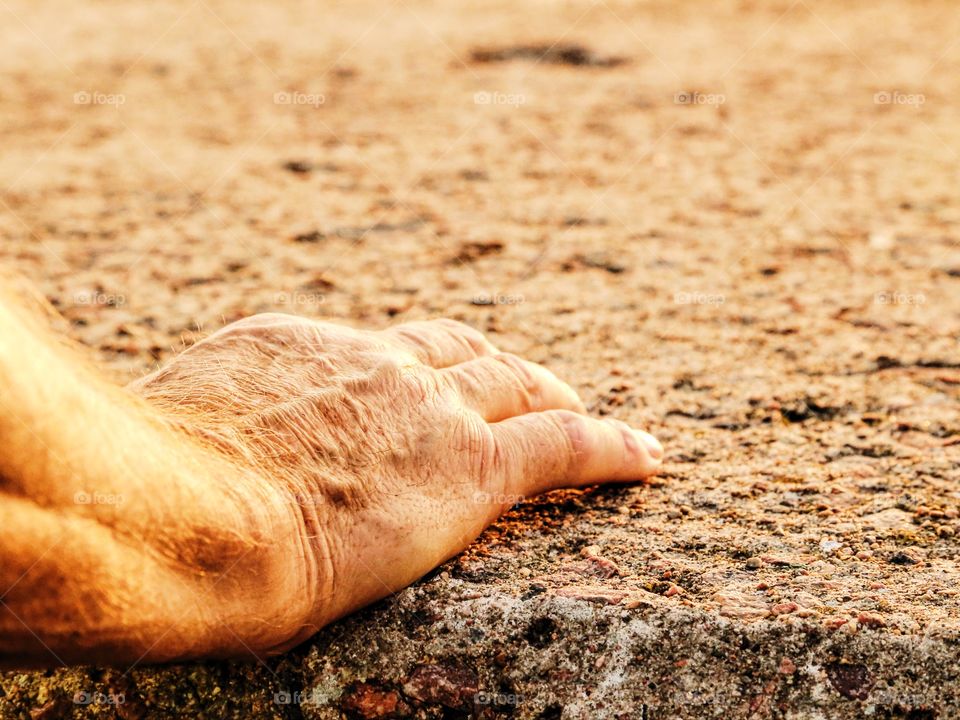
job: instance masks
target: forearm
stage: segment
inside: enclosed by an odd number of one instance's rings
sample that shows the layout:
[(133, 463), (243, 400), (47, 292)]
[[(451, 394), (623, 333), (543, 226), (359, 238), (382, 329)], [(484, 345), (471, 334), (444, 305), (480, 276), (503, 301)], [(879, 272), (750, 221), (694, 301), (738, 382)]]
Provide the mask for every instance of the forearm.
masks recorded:
[[(177, 438), (175, 432), (132, 395), (106, 381), (82, 356), (59, 342), (35, 319), (0, 294), (0, 331), (0, 481), (5, 492), (29, 498), (43, 507), (71, 507), (108, 524), (121, 510), (120, 505), (148, 512), (146, 516), (138, 515), (145, 527), (151, 523), (150, 514), (171, 507), (198, 506), (201, 511), (209, 511), (203, 492), (201, 455)], [(163, 493), (156, 492), (160, 478), (165, 480)]]
[(192, 654), (209, 639), (201, 629), (211, 627), (214, 618), (202, 614), (207, 606), (197, 601), (198, 590), (163, 563), (136, 546), (116, 537), (109, 529), (82, 515), (39, 506), (29, 499), (0, 495), (0, 584), (4, 590), (0, 611), (0, 667), (31, 667), (75, 663), (133, 661), (157, 647), (159, 659)]
[[(236, 623), (239, 635), (250, 636), (238, 611), (238, 587), (257, 583), (259, 547), (271, 539), (249, 533), (248, 515), (278, 502), (277, 498), (249, 496), (243, 477), (230, 463), (197, 446), (148, 405), (102, 378), (83, 358), (54, 339), (0, 289), (0, 413), (0, 662), (12, 666), (73, 662), (171, 659), (206, 654), (242, 654), (243, 647), (222, 625)], [(275, 587), (287, 581), (281, 577), (271, 582)]]

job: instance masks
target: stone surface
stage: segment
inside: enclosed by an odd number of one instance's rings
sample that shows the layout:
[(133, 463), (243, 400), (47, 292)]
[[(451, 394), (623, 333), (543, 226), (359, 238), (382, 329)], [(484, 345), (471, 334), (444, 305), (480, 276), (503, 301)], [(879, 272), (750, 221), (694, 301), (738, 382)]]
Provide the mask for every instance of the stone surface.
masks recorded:
[[(704, 2), (432, 3), (196, 3), (63, 5), (7, 0), (0, 32), (4, 150), (0, 157), (0, 258), (32, 278), (66, 317), (71, 331), (122, 381), (146, 370), (204, 332), (252, 312), (280, 310), (369, 327), (446, 314), (481, 328), (503, 348), (544, 363), (577, 386), (594, 415), (613, 415), (656, 432), (668, 449), (663, 475), (651, 484), (526, 498), (467, 552), (416, 586), (327, 630), (285, 658), (151, 667), (0, 674), (0, 717), (243, 718), (511, 717), (520, 720), (644, 718), (946, 718), (958, 716), (960, 377), (960, 215), (955, 205), (960, 79), (951, 3)], [(557, 42), (542, 63), (534, 53)]]

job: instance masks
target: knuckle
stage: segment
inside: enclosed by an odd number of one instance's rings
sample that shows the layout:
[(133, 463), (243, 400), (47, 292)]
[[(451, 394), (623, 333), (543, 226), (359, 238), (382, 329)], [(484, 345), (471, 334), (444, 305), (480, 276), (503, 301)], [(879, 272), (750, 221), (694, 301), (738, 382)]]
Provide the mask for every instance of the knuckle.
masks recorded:
[(511, 353), (499, 353), (494, 356), (494, 360), (503, 364), (523, 383), (524, 387), (530, 389), (536, 384), (533, 376), (523, 359), (516, 355)]
[(527, 411), (536, 406), (542, 394), (542, 387), (525, 361), (517, 355), (510, 353), (499, 353), (494, 356), (494, 360), (506, 367), (510, 375), (518, 385)]
[(473, 460), (477, 461), (483, 469), (489, 468), (493, 449), (492, 437), (488, 427), (477, 413), (458, 411), (456, 417), (455, 442), (452, 449), (463, 453)]
[(567, 444), (571, 458), (582, 458), (588, 455), (592, 450), (589, 438), (590, 436), (586, 418), (572, 411), (566, 410), (558, 410), (551, 413), (550, 416), (560, 431)]
[(491, 346), (483, 333), (467, 324), (456, 320), (446, 318), (438, 321), (439, 325), (446, 328), (450, 332), (465, 342), (478, 354), (486, 350)]
[(434, 321), (435, 326), (444, 327), (450, 330), (461, 332), (471, 332), (478, 333), (472, 327), (463, 322), (449, 318), (441, 318)]
[(433, 358), (439, 355), (440, 349), (434, 335), (428, 331), (422, 325), (414, 324), (398, 327), (394, 334), (403, 341), (410, 343), (419, 349), (427, 358)]

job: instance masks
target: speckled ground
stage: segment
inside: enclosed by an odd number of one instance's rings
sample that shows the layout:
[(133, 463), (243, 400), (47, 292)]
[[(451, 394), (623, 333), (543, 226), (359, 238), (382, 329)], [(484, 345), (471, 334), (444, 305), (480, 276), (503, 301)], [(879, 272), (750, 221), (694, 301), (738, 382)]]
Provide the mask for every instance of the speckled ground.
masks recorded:
[[(566, 677), (540, 675), (532, 656), (513, 651), (527, 636), (432, 629), (432, 618), (454, 613), (464, 582), (500, 608), (532, 592), (549, 606), (554, 625), (609, 650), (641, 620), (676, 638), (684, 621), (694, 630), (660, 652), (671, 667), (736, 636), (773, 665), (698, 666), (688, 677), (727, 689), (708, 706), (727, 717), (954, 717), (960, 712), (947, 672), (959, 624), (960, 252), (956, 198), (960, 97), (958, 19), (951, 3), (699, 2), (392, 2), (238, 4), (209, 0), (157, 4), (1, 2), (0, 49), (0, 259), (33, 279), (121, 382), (154, 366), (197, 335), (250, 313), (276, 309), (371, 327), (446, 314), (486, 330), (501, 347), (545, 363), (577, 386), (593, 410), (651, 428), (668, 448), (664, 474), (654, 485), (565, 493), (522, 506), (434, 580), (438, 592), (413, 591), (324, 635), (311, 647), (267, 667), (212, 665), (128, 672), (124, 705), (57, 703), (117, 682), (118, 674), (7, 675), (0, 679), (0, 718), (76, 715), (251, 717), (368, 717), (397, 693), (392, 713), (453, 717), (467, 705), (417, 689), (432, 658), (369, 654), (401, 645), (402, 602), (425, 603), (406, 637), (450, 643), (430, 651), (475, 673), (457, 686), (493, 677), (492, 643), (502, 643), (524, 702), (486, 704), (477, 711), (527, 718), (707, 717), (702, 703), (680, 700), (651, 677), (653, 645), (640, 643), (616, 676), (582, 666)], [(622, 707), (589, 705), (590, 685), (602, 682), (638, 688)], [(323, 686), (326, 711), (271, 699), (292, 684), (303, 690)], [(627, 618), (614, 625), (582, 621), (572, 608)], [(778, 696), (767, 684), (794, 679), (803, 692)], [(346, 673), (326, 680), (311, 671), (332, 662)], [(340, 689), (372, 677), (375, 689)], [(475, 625), (494, 621), (479, 607)]]

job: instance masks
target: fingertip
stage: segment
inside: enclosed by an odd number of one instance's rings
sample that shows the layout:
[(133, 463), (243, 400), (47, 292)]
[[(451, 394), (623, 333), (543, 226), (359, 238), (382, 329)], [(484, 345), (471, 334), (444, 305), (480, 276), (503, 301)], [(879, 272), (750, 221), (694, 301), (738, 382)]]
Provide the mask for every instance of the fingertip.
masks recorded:
[(664, 448), (658, 439), (650, 433), (639, 430), (632, 430), (641, 440), (652, 457), (656, 460), (662, 460), (664, 453)]
[(611, 418), (604, 418), (606, 423), (618, 429), (630, 459), (624, 469), (628, 475), (634, 474), (639, 466), (640, 473), (644, 476), (651, 474), (657, 470), (661, 464), (663, 455), (663, 447), (655, 437), (649, 433), (634, 428), (624, 422)]

